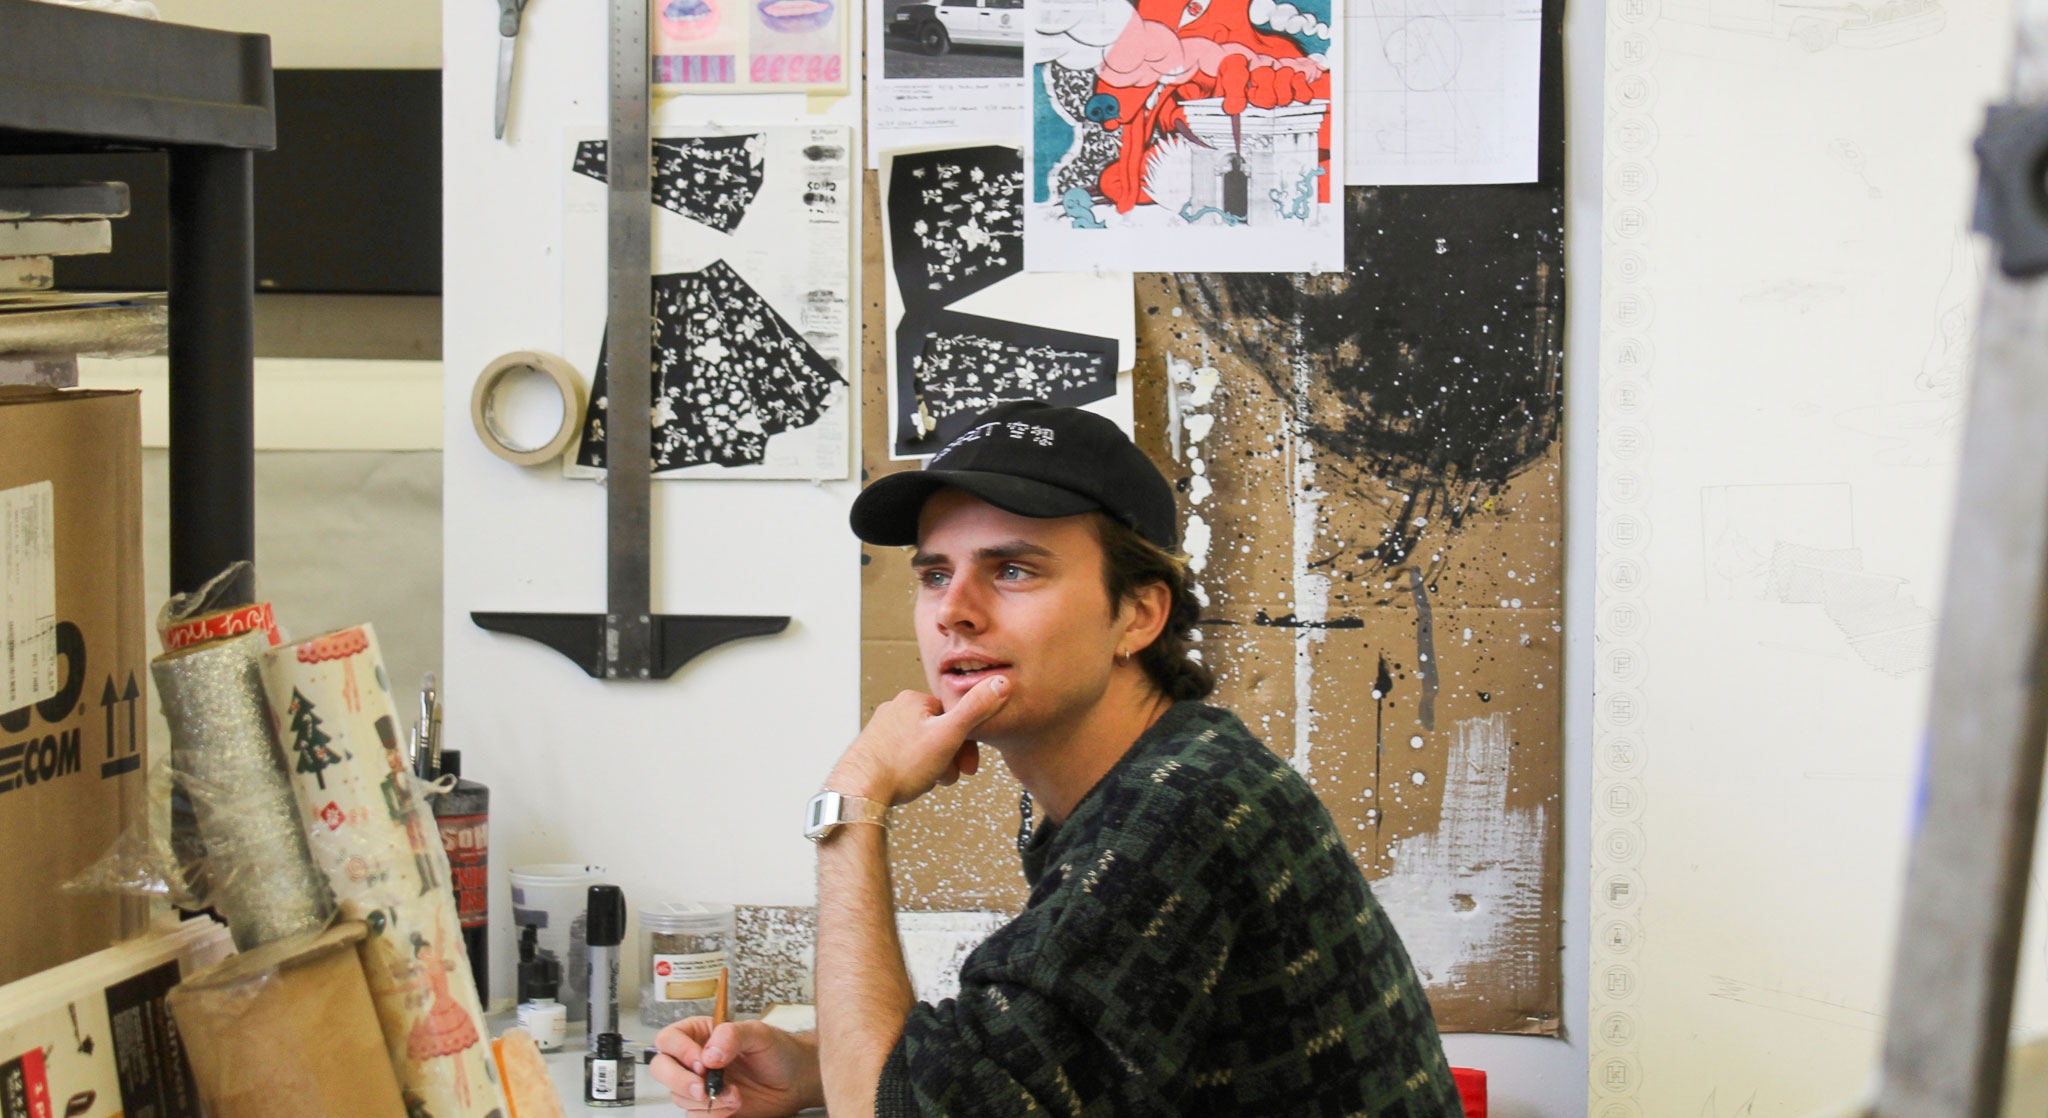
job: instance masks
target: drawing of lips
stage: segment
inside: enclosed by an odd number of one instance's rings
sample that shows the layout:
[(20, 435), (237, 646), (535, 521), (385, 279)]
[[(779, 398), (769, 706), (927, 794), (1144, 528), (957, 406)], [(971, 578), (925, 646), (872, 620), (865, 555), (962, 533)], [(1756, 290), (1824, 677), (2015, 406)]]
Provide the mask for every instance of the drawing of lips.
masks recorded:
[(720, 21), (717, 9), (705, 0), (671, 0), (662, 8), (661, 21), (663, 33), (671, 39), (684, 40), (702, 39), (715, 31)]
[(762, 0), (757, 8), (765, 24), (772, 30), (791, 33), (813, 30), (826, 26), (832, 19), (834, 8), (830, 0)]

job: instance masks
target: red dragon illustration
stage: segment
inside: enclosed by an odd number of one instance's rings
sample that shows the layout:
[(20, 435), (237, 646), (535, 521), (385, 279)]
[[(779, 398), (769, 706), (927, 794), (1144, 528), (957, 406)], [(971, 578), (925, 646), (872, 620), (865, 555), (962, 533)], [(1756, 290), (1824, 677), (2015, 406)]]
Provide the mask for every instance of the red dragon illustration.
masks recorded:
[[(1152, 201), (1143, 185), (1150, 155), (1161, 139), (1178, 134), (1192, 139), (1182, 107), (1185, 102), (1219, 97), (1237, 132), (1240, 116), (1248, 106), (1271, 108), (1330, 99), (1330, 74), (1291, 38), (1259, 29), (1250, 16), (1250, 0), (1136, 0), (1133, 18), (1107, 52), (1086, 110), (1089, 119), (1122, 136), (1117, 158), (1100, 174), (1099, 191), (1123, 214)], [(1330, 114), (1324, 114), (1319, 135), (1320, 162), (1324, 172), (1317, 180), (1319, 202), (1329, 199)]]

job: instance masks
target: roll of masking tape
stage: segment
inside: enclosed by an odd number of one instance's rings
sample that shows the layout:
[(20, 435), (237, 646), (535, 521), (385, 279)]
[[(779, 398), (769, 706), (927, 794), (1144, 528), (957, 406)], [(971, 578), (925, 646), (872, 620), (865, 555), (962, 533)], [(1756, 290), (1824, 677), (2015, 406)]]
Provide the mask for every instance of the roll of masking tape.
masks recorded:
[[(509, 462), (523, 466), (540, 465), (558, 458), (573, 441), (583, 414), (582, 388), (575, 369), (560, 357), (538, 351), (516, 351), (502, 355), (487, 365), (476, 382), (472, 396), (472, 421), (478, 437), (491, 452)], [(544, 444), (537, 447), (522, 447), (514, 443), (499, 426), (496, 415), (497, 391), (506, 376), (517, 370), (529, 368), (541, 372), (554, 382), (562, 399), (562, 419), (557, 432)]]

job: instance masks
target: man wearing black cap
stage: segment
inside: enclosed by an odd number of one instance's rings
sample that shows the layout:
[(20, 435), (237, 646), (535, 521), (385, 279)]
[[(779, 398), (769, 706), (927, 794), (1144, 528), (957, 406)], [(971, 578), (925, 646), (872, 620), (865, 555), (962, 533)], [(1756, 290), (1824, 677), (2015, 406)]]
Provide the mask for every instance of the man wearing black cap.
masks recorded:
[[(1202, 704), (1213, 682), (1187, 642), (1198, 615), (1180, 564), (1172, 488), (1113, 422), (1089, 413), (1026, 401), (993, 408), (916, 472), (891, 475), (867, 487), (851, 510), (854, 532), (871, 545), (915, 545), (916, 626), (930, 693), (905, 692), (880, 707), (811, 803), (805, 831), (820, 844), (816, 1035), (696, 1018), (663, 1030), (653, 1073), (685, 1108), (765, 1116), (826, 1104), (834, 1118), (981, 1115), (1434, 1116), (1462, 1114), (1430, 1009), (1402, 946), (1310, 786), (1224, 710)], [(887, 862), (887, 809), (978, 769), (980, 744), (996, 748), (1044, 816), (1023, 847), (1028, 905), (966, 959), (959, 996), (935, 1006), (915, 1002), (896, 936)], [(725, 1089), (709, 1104), (701, 1074), (722, 1067)]]

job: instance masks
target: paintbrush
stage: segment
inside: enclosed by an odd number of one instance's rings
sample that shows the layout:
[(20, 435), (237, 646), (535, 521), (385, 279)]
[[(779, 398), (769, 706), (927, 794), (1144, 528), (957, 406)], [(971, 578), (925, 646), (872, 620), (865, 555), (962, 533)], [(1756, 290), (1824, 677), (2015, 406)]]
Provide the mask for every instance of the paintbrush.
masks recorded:
[[(728, 1011), (728, 970), (722, 966), (717, 983), (713, 1016), (713, 1030), (721, 1026), (726, 1022)], [(723, 1068), (707, 1069), (705, 1080), (706, 1091), (711, 1105), (715, 1108), (719, 1095), (723, 1089)]]

